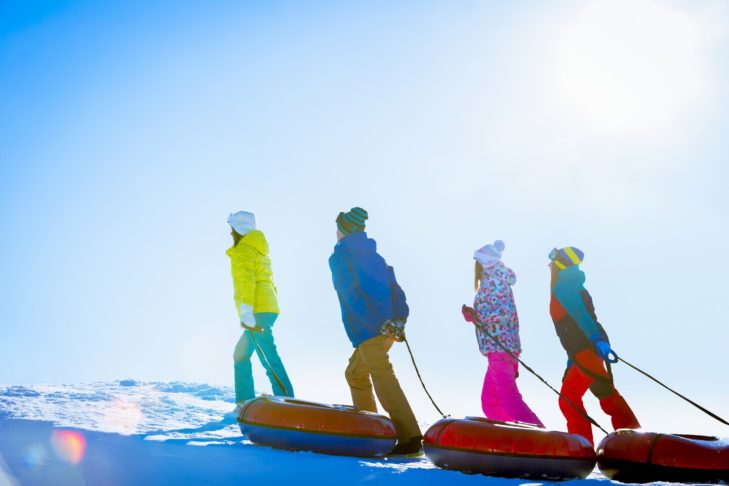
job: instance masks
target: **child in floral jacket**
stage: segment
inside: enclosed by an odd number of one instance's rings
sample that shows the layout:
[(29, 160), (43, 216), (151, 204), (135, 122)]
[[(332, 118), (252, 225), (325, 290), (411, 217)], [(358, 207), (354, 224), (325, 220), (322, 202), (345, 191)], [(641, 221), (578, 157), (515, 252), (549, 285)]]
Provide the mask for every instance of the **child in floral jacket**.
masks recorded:
[[(473, 302), (482, 327), (476, 326), (476, 335), (481, 353), (488, 358), (488, 366), (483, 385), (481, 399), (483, 412), (490, 419), (502, 421), (516, 421), (528, 423), (543, 427), (542, 423), (524, 401), (516, 385), (516, 378), (518, 374), (518, 362), (516, 358), (521, 352), (519, 333), (519, 321), (511, 287), (516, 283), (515, 273), (501, 262), (501, 257), (506, 245), (500, 239), (474, 252), (475, 266), (475, 288), (477, 292)], [(501, 345), (497, 344), (488, 335), (495, 337)]]

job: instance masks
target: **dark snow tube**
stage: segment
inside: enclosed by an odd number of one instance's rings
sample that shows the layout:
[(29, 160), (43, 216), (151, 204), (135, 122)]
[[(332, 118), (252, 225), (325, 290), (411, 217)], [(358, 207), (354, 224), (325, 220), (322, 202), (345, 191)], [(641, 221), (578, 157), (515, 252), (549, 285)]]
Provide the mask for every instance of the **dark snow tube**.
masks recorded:
[(729, 440), (703, 436), (653, 433), (628, 430), (619, 430), (608, 435), (600, 443), (597, 450), (598, 466), (604, 475), (617, 481), (638, 483), (659, 481), (712, 483), (721, 481), (729, 482)]
[(475, 417), (468, 417), (464, 419), (443, 419), (434, 424), (426, 433), (424, 439), (425, 455), (438, 467), (470, 473), (478, 473), (495, 476), (561, 480), (583, 478), (593, 471), (597, 459), (590, 443), (584, 438), (578, 435), (540, 429), (526, 424), (501, 422)]
[(395, 427), (388, 418), (374, 413), (354, 411), (353, 407), (338, 405), (328, 405), (282, 397), (263, 396), (247, 401), (243, 406), (238, 416), (239, 428), (253, 443), (282, 449), (311, 451), (329, 454), (368, 457), (384, 456), (394, 448), (396, 441)]

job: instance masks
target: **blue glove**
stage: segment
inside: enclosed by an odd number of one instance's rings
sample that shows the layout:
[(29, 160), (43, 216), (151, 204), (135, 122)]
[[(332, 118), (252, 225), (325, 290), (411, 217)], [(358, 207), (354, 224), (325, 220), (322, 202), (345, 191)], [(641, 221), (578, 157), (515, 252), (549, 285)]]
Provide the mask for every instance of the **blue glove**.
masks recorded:
[(596, 349), (598, 355), (604, 360), (611, 363), (616, 363), (618, 360), (617, 354), (613, 351), (608, 342), (604, 339), (602, 335), (598, 333), (594, 335), (590, 338), (594, 345)]

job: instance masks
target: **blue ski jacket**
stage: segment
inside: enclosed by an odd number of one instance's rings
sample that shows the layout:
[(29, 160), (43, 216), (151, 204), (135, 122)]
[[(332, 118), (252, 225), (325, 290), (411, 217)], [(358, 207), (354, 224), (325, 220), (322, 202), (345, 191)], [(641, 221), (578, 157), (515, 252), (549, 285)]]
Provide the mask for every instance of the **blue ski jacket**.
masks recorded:
[(398, 319), (406, 320), (409, 314), (409, 310), (404, 293), (396, 281), (393, 270), (377, 252), (375, 240), (368, 238), (365, 232), (359, 231), (343, 237), (335, 246), (329, 261), (334, 286), (339, 299), (344, 327), (350, 340), (355, 348), (365, 341), (379, 335), (386, 321)]

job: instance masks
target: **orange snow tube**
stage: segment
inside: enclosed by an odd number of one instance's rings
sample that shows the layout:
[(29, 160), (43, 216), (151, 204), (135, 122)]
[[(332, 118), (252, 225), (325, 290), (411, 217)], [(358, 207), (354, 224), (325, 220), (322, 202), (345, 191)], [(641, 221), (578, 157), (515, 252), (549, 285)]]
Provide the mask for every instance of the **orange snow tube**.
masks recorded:
[(686, 482), (729, 482), (729, 439), (692, 435), (664, 434), (622, 430), (607, 435), (600, 443), (597, 450), (599, 468), (608, 478), (623, 482), (646, 482), (663, 481)]
[(526, 424), (501, 422), (475, 417), (467, 417), (463, 419), (443, 419), (434, 424), (426, 433), (424, 439), (425, 455), (438, 467), (465, 472), (507, 477), (562, 480), (586, 477), (594, 468), (596, 460), (595, 453), (589, 441), (579, 435), (541, 429)]
[(239, 428), (254, 443), (287, 450), (305, 450), (329, 454), (374, 457), (384, 456), (394, 448), (396, 441), (395, 427), (387, 417), (364, 411), (356, 411), (352, 406), (338, 405), (329, 405), (283, 397), (262, 396), (246, 401), (238, 416)]

